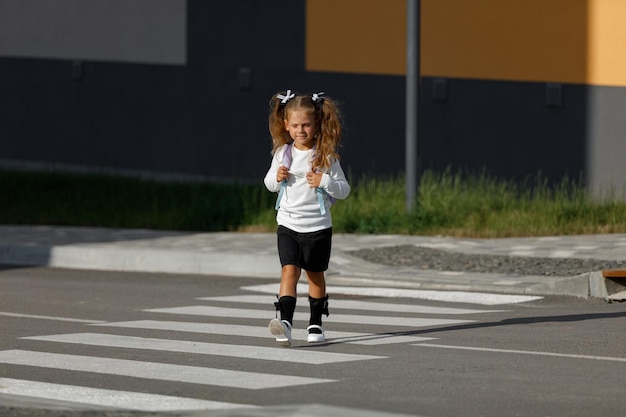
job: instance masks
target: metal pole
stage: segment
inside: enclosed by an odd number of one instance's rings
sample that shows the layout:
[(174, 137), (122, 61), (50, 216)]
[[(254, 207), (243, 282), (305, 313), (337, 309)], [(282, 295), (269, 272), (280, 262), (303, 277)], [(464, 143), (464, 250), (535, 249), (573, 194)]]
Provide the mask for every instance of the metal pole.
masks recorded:
[(408, 212), (412, 211), (416, 196), (418, 184), (417, 158), (418, 150), (419, 122), (419, 89), (420, 47), (420, 0), (407, 0), (407, 26), (406, 77), (406, 208)]

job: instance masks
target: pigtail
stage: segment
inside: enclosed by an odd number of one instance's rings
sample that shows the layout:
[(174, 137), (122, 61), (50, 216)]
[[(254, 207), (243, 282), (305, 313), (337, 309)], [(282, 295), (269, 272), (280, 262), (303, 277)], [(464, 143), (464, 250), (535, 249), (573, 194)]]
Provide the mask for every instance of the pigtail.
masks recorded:
[(292, 140), (284, 126), (286, 104), (293, 95), (289, 89), (284, 94), (280, 93), (274, 95), (270, 101), (269, 129), (273, 144), (272, 153), (273, 154), (284, 145), (292, 142)]
[(341, 142), (342, 133), (341, 124), (341, 115), (337, 103), (329, 98), (325, 97), (321, 103), (317, 107), (317, 111), (320, 129), (318, 133), (315, 158), (313, 162), (313, 166), (321, 170), (328, 169), (334, 160), (340, 160), (337, 150)]

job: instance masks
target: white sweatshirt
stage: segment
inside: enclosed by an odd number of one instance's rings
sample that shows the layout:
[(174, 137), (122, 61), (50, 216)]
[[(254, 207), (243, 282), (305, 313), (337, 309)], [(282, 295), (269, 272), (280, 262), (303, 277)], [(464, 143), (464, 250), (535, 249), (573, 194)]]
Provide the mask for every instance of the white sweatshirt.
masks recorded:
[[(302, 233), (317, 231), (332, 227), (332, 221), (330, 211), (331, 203), (327, 197), (324, 198), (325, 214), (321, 214), (320, 206), (315, 188), (310, 188), (306, 178), (306, 173), (311, 171), (310, 159), (314, 150), (298, 150), (294, 145), (292, 148), (293, 161), (288, 173), (290, 173), (284, 193), (280, 202), (280, 207), (277, 213), (277, 223), (294, 231)], [(327, 194), (337, 199), (344, 199), (350, 194), (350, 188), (342, 168), (338, 161), (334, 160), (331, 166), (322, 176), (320, 186)], [(273, 155), (270, 167), (264, 179), (264, 183), (268, 190), (274, 192), (279, 192), (282, 184), (276, 180), (277, 171), (282, 164), (285, 145)]]

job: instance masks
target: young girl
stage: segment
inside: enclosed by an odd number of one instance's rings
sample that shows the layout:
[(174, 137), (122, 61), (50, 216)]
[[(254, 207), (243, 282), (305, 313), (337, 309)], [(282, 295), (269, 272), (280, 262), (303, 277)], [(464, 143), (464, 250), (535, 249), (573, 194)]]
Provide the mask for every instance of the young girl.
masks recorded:
[(328, 315), (328, 301), (324, 272), (328, 267), (331, 250), (332, 226), (330, 207), (334, 199), (345, 199), (351, 190), (340, 164), (337, 150), (342, 134), (339, 110), (335, 102), (321, 93), (310, 95), (297, 95), (288, 90), (274, 96), (270, 103), (269, 129), (272, 137), (273, 145), (271, 165), (264, 179), (267, 190), (279, 193), (276, 205), (278, 229), (277, 233), (278, 249), (282, 270), (278, 300), (275, 304), (276, 310), (280, 312), (280, 319), (272, 319), (268, 328), (281, 346), (291, 346), (291, 334), (297, 294), (296, 290), (301, 271), (305, 271), (309, 286), (310, 317), (307, 342), (325, 342), (324, 330), (322, 326), (322, 314)]

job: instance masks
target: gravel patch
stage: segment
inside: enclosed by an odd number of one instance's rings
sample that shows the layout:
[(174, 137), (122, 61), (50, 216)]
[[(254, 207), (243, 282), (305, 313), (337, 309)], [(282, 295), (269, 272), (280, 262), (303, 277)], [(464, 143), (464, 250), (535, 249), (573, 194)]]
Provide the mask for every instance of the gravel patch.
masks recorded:
[(626, 267), (626, 262), (609, 261), (589, 259), (517, 257), (499, 255), (471, 254), (454, 253), (448, 251), (410, 245), (357, 250), (349, 253), (369, 262), (393, 266), (407, 266), (416, 267), (427, 270), (510, 274), (530, 276), (573, 276), (603, 269), (622, 268)]

